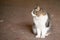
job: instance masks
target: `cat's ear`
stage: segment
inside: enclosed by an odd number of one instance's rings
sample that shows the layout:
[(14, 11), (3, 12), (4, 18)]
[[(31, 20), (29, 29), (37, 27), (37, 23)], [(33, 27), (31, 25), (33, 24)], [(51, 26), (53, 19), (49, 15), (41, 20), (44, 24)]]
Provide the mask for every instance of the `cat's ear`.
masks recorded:
[(40, 8), (37, 4), (34, 9), (35, 11), (39, 11), (40, 9)]

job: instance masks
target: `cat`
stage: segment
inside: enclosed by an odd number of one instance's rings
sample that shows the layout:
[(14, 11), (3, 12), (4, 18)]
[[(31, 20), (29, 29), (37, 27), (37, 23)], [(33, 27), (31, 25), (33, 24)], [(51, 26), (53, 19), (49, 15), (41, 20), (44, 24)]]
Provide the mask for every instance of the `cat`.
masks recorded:
[(47, 32), (50, 30), (51, 26), (51, 22), (50, 18), (49, 13), (48, 13), (43, 9), (39, 6), (37, 6), (32, 10), (31, 14), (33, 18), (33, 25), (32, 29), (34, 34), (36, 34), (36, 38), (44, 38), (50, 34), (50, 32)]

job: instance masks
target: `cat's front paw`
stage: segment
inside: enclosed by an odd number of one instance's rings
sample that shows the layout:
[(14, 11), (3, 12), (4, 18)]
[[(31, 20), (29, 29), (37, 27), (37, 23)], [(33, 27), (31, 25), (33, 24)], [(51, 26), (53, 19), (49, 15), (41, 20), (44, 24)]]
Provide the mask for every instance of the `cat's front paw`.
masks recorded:
[(36, 38), (40, 38), (40, 35), (36, 35)]
[(45, 38), (45, 36), (41, 36), (41, 38)]
[(52, 33), (46, 33), (45, 37), (46, 36), (47, 36)]

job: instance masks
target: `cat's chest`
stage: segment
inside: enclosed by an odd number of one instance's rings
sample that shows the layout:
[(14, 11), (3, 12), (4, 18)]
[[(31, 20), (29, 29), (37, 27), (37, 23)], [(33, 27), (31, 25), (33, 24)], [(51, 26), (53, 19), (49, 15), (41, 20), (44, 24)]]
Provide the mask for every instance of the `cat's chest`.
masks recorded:
[(42, 24), (45, 24), (48, 18), (48, 16), (46, 14), (45, 16), (35, 17), (34, 17), (33, 21), (34, 19), (35, 24), (40, 24), (38, 25)]

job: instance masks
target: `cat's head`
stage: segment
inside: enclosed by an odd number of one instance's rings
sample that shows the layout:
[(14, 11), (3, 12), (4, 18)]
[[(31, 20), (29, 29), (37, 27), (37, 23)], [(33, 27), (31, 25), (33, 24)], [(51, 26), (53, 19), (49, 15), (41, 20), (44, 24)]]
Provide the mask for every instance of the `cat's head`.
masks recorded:
[(41, 15), (45, 15), (45, 13), (43, 9), (39, 6), (37, 6), (33, 9), (32, 14), (32, 16), (36, 16), (39, 17)]

